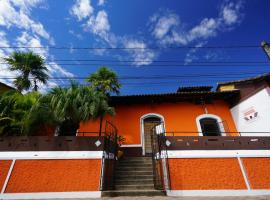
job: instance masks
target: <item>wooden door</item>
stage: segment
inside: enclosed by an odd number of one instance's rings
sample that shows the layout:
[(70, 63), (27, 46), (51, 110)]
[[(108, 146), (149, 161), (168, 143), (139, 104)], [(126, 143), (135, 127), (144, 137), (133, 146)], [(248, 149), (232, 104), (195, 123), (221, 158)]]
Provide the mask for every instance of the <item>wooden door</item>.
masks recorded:
[(151, 131), (153, 127), (159, 124), (160, 124), (161, 120), (158, 118), (154, 117), (150, 117), (145, 119), (144, 120), (144, 142), (145, 154), (148, 155), (152, 153), (152, 149), (151, 136)]

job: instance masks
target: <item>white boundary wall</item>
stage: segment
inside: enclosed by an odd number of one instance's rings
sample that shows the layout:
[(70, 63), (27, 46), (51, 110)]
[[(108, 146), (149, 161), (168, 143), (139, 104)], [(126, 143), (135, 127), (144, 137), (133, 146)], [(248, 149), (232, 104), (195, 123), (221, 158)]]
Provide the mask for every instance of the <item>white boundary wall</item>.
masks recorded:
[(0, 194), (0, 199), (58, 199), (63, 198), (61, 199), (76, 198), (101, 198), (101, 191), (92, 191), (70, 192), (49, 192), (27, 193), (5, 193), (5, 190), (12, 172), (13, 168), (15, 164), (16, 160), (42, 160), (51, 159), (55, 160), (76, 159), (100, 159), (101, 161), (103, 155), (103, 151), (24, 151), (26, 152), (20, 151), (18, 152), (15, 151), (11, 152), (0, 152), (0, 160), (13, 160), (11, 165)]
[(269, 133), (241, 133), (241, 136), (270, 136), (270, 92), (270, 88), (268, 87), (261, 90), (252, 96), (236, 105), (231, 109), (231, 113), (238, 131), (241, 132), (269, 132)]
[[(168, 196), (176, 197), (187, 196), (243, 196), (253, 196), (270, 195), (270, 190), (264, 189), (252, 189), (250, 186), (249, 180), (244, 166), (242, 162), (241, 158), (252, 157), (260, 158), (265, 157), (270, 157), (270, 150), (182, 150), (184, 151), (176, 150), (169, 150), (167, 153), (169, 159), (176, 158), (188, 158), (192, 159), (201, 158), (237, 158), (247, 189), (248, 190), (166, 190), (167, 197)], [(165, 177), (164, 180), (166, 182)]]

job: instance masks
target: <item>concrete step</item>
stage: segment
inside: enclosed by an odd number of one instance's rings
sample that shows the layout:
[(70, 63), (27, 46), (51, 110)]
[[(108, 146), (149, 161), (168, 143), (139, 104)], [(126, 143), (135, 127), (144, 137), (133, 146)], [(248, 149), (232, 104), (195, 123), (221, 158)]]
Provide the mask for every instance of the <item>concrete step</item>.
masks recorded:
[(115, 185), (125, 185), (123, 184), (128, 185), (143, 184), (153, 184), (153, 178), (144, 178), (140, 179), (132, 179), (130, 180), (126, 179), (118, 180), (120, 179), (115, 180)]
[(127, 172), (136, 171), (153, 171), (153, 167), (152, 166), (144, 167), (145, 166), (136, 167), (122, 166), (123, 167), (118, 167), (117, 166), (116, 171), (129, 171)]
[(144, 171), (133, 171), (135, 170), (131, 171), (123, 171), (117, 170), (115, 173), (116, 176), (129, 175), (153, 175), (153, 171), (152, 170)]
[(109, 197), (126, 196), (165, 196), (165, 192), (164, 191), (156, 190), (115, 190), (111, 191), (103, 191), (102, 193), (102, 197)]
[(137, 165), (141, 165), (152, 164), (152, 160), (140, 160), (142, 161), (136, 160), (122, 160), (117, 164), (121, 166), (122, 165), (131, 165), (129, 166)]
[(151, 161), (152, 159), (152, 157), (148, 156), (150, 157), (126, 157), (120, 160), (120, 162), (123, 161)]
[(116, 166), (119, 167), (151, 167), (153, 166), (152, 162), (143, 163), (131, 162), (123, 162), (125, 163), (120, 163)]
[(131, 174), (117, 175), (116, 173), (115, 179), (116, 181), (121, 180), (134, 180), (149, 179), (153, 179), (153, 175), (129, 175)]
[(150, 190), (154, 190), (154, 185), (153, 183), (151, 184), (135, 185), (115, 185), (115, 190), (148, 190), (148, 189)]

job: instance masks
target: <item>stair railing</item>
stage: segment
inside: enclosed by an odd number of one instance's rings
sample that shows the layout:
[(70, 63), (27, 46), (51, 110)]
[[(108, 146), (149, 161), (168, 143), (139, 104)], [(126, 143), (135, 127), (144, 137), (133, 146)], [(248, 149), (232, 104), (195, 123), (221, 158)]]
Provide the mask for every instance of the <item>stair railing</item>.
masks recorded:
[(113, 190), (114, 188), (114, 182), (116, 163), (117, 153), (118, 149), (117, 134), (117, 129), (111, 122), (107, 121), (106, 122), (105, 126), (104, 143), (104, 148), (102, 160), (102, 169), (100, 181), (100, 189), (101, 191), (108, 190)]
[(154, 185), (155, 189), (162, 190), (169, 190), (170, 188), (170, 180), (169, 167), (167, 149), (166, 141), (166, 137), (164, 131), (164, 125), (165, 124), (161, 123), (152, 128), (151, 134), (152, 150), (153, 171), (154, 177)]

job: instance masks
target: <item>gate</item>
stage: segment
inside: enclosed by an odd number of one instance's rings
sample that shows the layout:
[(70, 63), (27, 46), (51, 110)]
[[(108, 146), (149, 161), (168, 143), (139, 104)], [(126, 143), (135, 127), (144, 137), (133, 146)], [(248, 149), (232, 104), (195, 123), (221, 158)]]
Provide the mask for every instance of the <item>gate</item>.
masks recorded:
[(168, 157), (167, 150), (166, 139), (164, 131), (164, 125), (165, 124), (161, 123), (160, 124), (155, 126), (152, 130), (151, 138), (152, 146), (152, 155), (153, 167), (154, 181), (154, 185), (155, 189), (160, 190), (169, 190), (170, 188), (170, 179), (169, 170)]
[(114, 178), (117, 152), (118, 150), (117, 133), (117, 129), (111, 122), (107, 121), (106, 122), (105, 126), (104, 143), (104, 148), (102, 162), (103, 169), (102, 170), (102, 174), (100, 182), (100, 189), (101, 191), (108, 190), (113, 190), (114, 188)]

